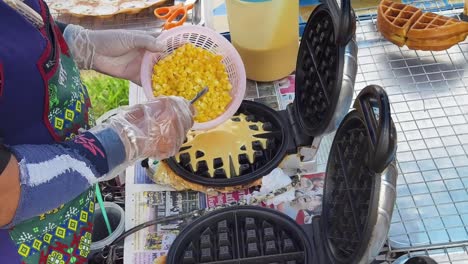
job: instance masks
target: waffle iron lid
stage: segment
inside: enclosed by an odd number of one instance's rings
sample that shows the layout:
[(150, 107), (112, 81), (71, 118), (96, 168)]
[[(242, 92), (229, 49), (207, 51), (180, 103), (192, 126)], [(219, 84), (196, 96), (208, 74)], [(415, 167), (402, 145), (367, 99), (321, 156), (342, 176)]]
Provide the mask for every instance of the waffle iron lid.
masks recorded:
[(312, 246), (305, 232), (294, 220), (283, 214), (272, 209), (258, 206), (238, 206), (219, 209), (203, 216), (188, 224), (175, 239), (169, 250), (166, 263), (171, 264), (219, 264), (250, 263), (265, 264), (270, 263), (301, 264), (312, 263), (313, 253)]
[(325, 251), (332, 263), (345, 264), (362, 258), (366, 252), (371, 235), (376, 222), (379, 207), (378, 203), (379, 199), (378, 187), (380, 183), (380, 175), (395, 158), (396, 148), (396, 131), (391, 118), (390, 107), (387, 95), (380, 86), (370, 85), (363, 89), (355, 100), (354, 109), (347, 114), (337, 131), (332, 145), (328, 161), (325, 180), (321, 221), (322, 234)]
[(345, 48), (353, 36), (355, 29), (355, 17), (350, 5), (350, 0), (342, 0), (341, 10), (335, 1), (324, 1), (330, 3), (325, 3), (318, 6), (312, 13), (306, 25), (302, 38), (299, 49), (296, 67), (295, 85), (296, 89), (294, 102), (295, 114), (301, 127), (308, 136), (317, 136), (323, 134), (333, 121), (333, 117), (337, 107), (340, 96), (342, 82)]

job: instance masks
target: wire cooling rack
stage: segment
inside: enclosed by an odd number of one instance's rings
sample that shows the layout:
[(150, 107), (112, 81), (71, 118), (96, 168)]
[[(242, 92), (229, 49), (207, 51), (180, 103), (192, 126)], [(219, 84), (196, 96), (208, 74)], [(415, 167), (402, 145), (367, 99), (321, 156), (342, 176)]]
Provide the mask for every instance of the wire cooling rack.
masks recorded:
[[(385, 40), (377, 30), (375, 10), (367, 9), (367, 15), (358, 17), (357, 30), (357, 40), (359, 48), (358, 62), (359, 66), (356, 84), (356, 95), (365, 85), (374, 84), (383, 86), (390, 97), (393, 117), (398, 131), (398, 154), (399, 176), (397, 188), (398, 195), (389, 236), (389, 245), (394, 250), (423, 247), (427, 248), (445, 245), (468, 244), (468, 76), (468, 42), (463, 42), (446, 51), (434, 52), (411, 51), (405, 47), (401, 48)], [(414, 1), (414, 5), (426, 10), (454, 17), (461, 15), (463, 5), (446, 3), (448, 1)], [(464, 263), (468, 263), (468, 255)]]
[(455, 246), (455, 247), (436, 249), (430, 249), (420, 250), (408, 253), (398, 258), (391, 263), (396, 264), (402, 264), (406, 262), (409, 258), (417, 256), (428, 256), (435, 260), (438, 264), (464, 264), (468, 263), (468, 250), (467, 246)]

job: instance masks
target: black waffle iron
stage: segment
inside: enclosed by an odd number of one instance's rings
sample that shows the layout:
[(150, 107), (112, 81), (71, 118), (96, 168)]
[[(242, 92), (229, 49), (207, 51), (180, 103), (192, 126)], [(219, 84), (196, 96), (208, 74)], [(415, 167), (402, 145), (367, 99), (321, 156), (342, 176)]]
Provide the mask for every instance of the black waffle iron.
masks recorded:
[[(284, 110), (278, 112), (261, 103), (244, 101), (237, 112), (232, 118), (233, 122), (238, 120), (240, 114), (245, 114), (248, 121), (256, 122), (261, 121), (266, 132), (256, 137), (268, 139), (265, 147), (253, 140), (252, 146), (255, 151), (253, 161), (248, 159), (245, 154), (230, 159), (239, 159), (240, 167), (237, 176), (231, 160), (223, 160), (219, 158), (212, 161), (199, 161), (195, 167), (191, 166), (190, 161), (199, 157), (192, 157), (186, 153), (179, 156), (167, 159), (167, 163), (174, 172), (185, 180), (205, 186), (216, 187), (236, 186), (250, 183), (268, 174), (281, 163), (285, 156), (298, 153), (299, 148), (311, 146), (313, 141), (336, 129), (348, 111), (352, 101), (354, 82), (357, 69), (357, 46), (353, 38), (355, 29), (355, 17), (348, 0), (343, 0), (341, 10), (335, 1), (319, 5), (309, 18), (301, 41), (297, 60), (295, 85), (296, 89), (295, 100)], [(215, 169), (214, 175), (209, 174), (206, 162), (212, 162)], [(218, 168), (226, 163), (230, 163), (230, 171)], [(205, 154), (197, 151), (197, 155), (203, 156)], [(253, 132), (259, 128), (251, 126)]]
[(377, 86), (368, 86), (357, 97), (352, 111), (347, 114), (336, 133), (328, 161), (325, 179), (322, 216), (313, 216), (312, 224), (300, 226), (288, 216), (280, 212), (267, 208), (252, 206), (240, 206), (220, 209), (203, 216), (186, 226), (173, 243), (167, 257), (167, 264), (196, 264), (200, 263), (221, 264), (316, 264), (334, 263), (341, 264), (371, 263), (380, 251), (388, 232), (396, 195), (395, 190), (397, 171), (394, 163), (396, 150), (396, 131), (390, 116), (390, 109), (388, 99), (383, 89)]

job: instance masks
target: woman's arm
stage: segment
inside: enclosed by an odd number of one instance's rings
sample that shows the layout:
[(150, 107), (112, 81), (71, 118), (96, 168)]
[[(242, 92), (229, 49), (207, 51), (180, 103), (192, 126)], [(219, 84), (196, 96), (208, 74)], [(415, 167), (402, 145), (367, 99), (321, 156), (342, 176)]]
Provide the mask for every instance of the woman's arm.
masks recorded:
[(140, 159), (147, 157), (154, 157), (158, 159), (164, 159), (174, 155), (182, 144), (187, 132), (193, 124), (193, 117), (191, 105), (187, 100), (177, 97), (160, 97), (152, 101), (122, 109), (105, 123), (97, 126), (67, 142), (48, 145), (17, 145), (8, 147), (11, 153), (10, 160), (0, 176), (0, 227), (9, 227), (57, 207), (73, 199), (95, 183), (113, 178), (131, 164)]
[(0, 210), (0, 226), (4, 226), (11, 222), (15, 214), (18, 204), (20, 195), (20, 191), (19, 172), (18, 163), (15, 157), (8, 153), (8, 158), (3, 154), (1, 158), (4, 162), (7, 158), (6, 166), (0, 175), (0, 199), (1, 203)]
[[(110, 130), (94, 134), (87, 132), (70, 141), (61, 144), (41, 145), (17, 145), (9, 147), (10, 155), (8, 163), (0, 177), (0, 226), (9, 227), (30, 218), (51, 210), (73, 199), (97, 182), (119, 164), (125, 162), (125, 149), (122, 142)], [(98, 140), (99, 136), (111, 137), (115, 143), (104, 145)]]

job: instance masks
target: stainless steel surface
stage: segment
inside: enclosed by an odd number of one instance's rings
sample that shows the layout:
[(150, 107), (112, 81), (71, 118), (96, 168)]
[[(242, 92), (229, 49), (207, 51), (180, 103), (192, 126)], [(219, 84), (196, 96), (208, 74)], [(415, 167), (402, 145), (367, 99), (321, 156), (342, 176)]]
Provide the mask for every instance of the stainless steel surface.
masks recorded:
[[(397, 186), (397, 199), (389, 236), (389, 244), (394, 249), (421, 247), (441, 244), (446, 245), (454, 243), (468, 243), (468, 65), (468, 42), (462, 42), (446, 51), (436, 52), (425, 52), (409, 50), (405, 47), (400, 48), (385, 40), (376, 29), (376, 18), (374, 14), (366, 20), (362, 17), (358, 19), (356, 37), (359, 48), (358, 63), (359, 67), (356, 79), (355, 95), (368, 84), (376, 84), (384, 87), (389, 95), (392, 107), (392, 116), (398, 132), (398, 162), (399, 176)], [(454, 16), (461, 14), (462, 9), (451, 9), (440, 13)], [(434, 2), (430, 8), (434, 11)], [(434, 1), (436, 5), (440, 2)]]
[(358, 47), (354, 37), (346, 46), (345, 51), (342, 82), (340, 96), (336, 108), (335, 113), (328, 126), (324, 133), (327, 134), (336, 130), (343, 120), (345, 116), (349, 111), (351, 105), (355, 82), (356, 78), (357, 68), (357, 63)]
[(379, 192), (377, 219), (369, 240), (368, 242), (368, 246), (362, 259), (358, 263), (366, 264), (372, 262), (379, 254), (383, 246), (386, 241), (390, 226), (396, 198), (396, 185), (398, 174), (395, 161), (389, 165), (389, 167), (382, 172), (380, 176), (380, 187), (377, 191)]

